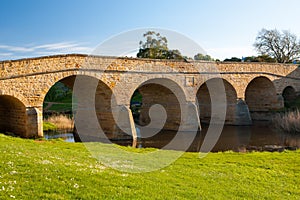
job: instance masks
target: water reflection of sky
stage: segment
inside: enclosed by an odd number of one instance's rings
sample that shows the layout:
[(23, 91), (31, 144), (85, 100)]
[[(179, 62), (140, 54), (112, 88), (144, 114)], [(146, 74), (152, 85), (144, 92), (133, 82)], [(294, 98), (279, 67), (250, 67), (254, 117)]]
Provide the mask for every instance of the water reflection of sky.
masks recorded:
[(48, 132), (45, 132), (44, 135), (45, 139), (56, 139), (60, 138), (67, 142), (75, 142), (74, 138), (73, 133), (64, 133), (50, 132), (52, 133)]

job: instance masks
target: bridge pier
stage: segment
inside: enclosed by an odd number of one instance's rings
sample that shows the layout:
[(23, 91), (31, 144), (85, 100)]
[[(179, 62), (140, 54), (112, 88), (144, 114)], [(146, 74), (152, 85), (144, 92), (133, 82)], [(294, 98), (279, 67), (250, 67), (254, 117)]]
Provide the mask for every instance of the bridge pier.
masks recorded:
[(43, 120), (42, 111), (42, 107), (27, 107), (26, 110), (26, 128), (25, 137), (29, 138), (34, 137), (43, 137)]
[(250, 125), (252, 124), (252, 120), (248, 106), (244, 100), (240, 98), (241, 99), (238, 99), (236, 104), (235, 111), (235, 115), (234, 124), (237, 125)]
[(113, 111), (116, 122), (113, 133), (113, 137), (117, 138), (119, 136), (124, 134), (124, 133), (130, 136), (132, 136), (133, 140), (133, 145), (131, 145), (135, 147), (137, 143), (137, 134), (135, 125), (132, 113), (130, 107), (127, 105), (119, 105), (115, 107), (114, 107)]
[(188, 132), (193, 131), (197, 131), (199, 127), (200, 131), (201, 129), (201, 127), (199, 113), (198, 107), (195, 102), (186, 102), (188, 103), (184, 106), (182, 115), (183, 119), (182, 120), (181, 131)]

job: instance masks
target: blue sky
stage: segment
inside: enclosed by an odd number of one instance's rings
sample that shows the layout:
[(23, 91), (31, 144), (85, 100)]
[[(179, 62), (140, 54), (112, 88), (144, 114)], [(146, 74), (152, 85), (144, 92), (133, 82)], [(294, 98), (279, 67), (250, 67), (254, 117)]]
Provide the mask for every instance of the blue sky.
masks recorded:
[[(0, 60), (13, 59), (65, 53), (89, 53), (99, 44), (112, 36), (128, 30), (140, 28), (158, 28), (172, 30), (180, 33), (195, 41), (212, 57), (222, 59), (234, 56), (238, 57), (256, 55), (253, 45), (257, 32), (263, 28), (271, 29), (288, 30), (300, 37), (299, 14), (297, 10), (300, 6), (300, 1), (296, 0), (191, 0), (157, 0), (145, 1), (137, 0), (125, 1), (109, 0), (105, 1), (97, 0), (84, 1), (74, 0), (1, 0), (0, 25)], [(137, 38), (137, 49), (140, 38)]]

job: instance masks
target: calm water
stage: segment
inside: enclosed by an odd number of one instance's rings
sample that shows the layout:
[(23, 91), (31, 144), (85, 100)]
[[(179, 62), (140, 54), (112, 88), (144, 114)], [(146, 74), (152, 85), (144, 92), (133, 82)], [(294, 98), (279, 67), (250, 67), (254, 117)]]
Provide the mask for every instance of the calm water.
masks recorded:
[(51, 132), (44, 132), (44, 135), (45, 139), (56, 139), (60, 138), (67, 142), (75, 142), (74, 138), (73, 133), (67, 133)]
[[(219, 138), (211, 151), (222, 151), (231, 150), (235, 151), (256, 150), (267, 150), (272, 151), (275, 149), (282, 147), (300, 147), (300, 135), (295, 135), (285, 134), (273, 128), (273, 126), (264, 122), (265, 123), (256, 123), (251, 126), (224, 126), (223, 130)], [(137, 146), (143, 148), (141, 147), (146, 147), (163, 148), (176, 136), (176, 132), (172, 131), (164, 131), (152, 137), (148, 138), (143, 138), (139, 139)], [(207, 132), (207, 126), (203, 125), (202, 130), (198, 132), (191, 145), (188, 149), (188, 151), (199, 151)], [(74, 142), (74, 138), (72, 133), (45, 133), (45, 139), (58, 138), (62, 138), (68, 142)], [(188, 132), (184, 134), (184, 139), (180, 140), (176, 142), (175, 146), (166, 149), (179, 149), (183, 148), (182, 145), (186, 140), (193, 139), (193, 137)], [(133, 145), (131, 139), (120, 139), (118, 140), (113, 140), (112, 142), (122, 145), (129, 146)]]

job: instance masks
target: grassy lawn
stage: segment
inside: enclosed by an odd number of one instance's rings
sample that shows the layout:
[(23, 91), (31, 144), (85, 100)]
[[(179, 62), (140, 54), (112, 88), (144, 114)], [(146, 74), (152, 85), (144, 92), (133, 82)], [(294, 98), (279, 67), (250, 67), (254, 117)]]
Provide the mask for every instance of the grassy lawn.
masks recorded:
[[(231, 152), (219, 153), (211, 153), (201, 160), (198, 153), (186, 153), (170, 166), (154, 172), (144, 173), (125, 173), (106, 167), (93, 158), (81, 143), (67, 143), (59, 140), (47, 141), (37, 141), (10, 137), (0, 134), (0, 199), (123, 199), (300, 199), (300, 151), (288, 151), (281, 153), (256, 152), (252, 153), (235, 153)], [(148, 150), (136, 150), (124, 147), (129, 151), (143, 152)], [(165, 151), (166, 155), (172, 151)]]

